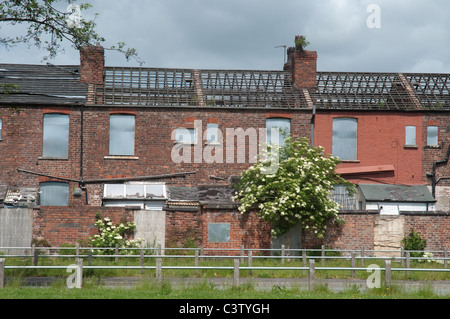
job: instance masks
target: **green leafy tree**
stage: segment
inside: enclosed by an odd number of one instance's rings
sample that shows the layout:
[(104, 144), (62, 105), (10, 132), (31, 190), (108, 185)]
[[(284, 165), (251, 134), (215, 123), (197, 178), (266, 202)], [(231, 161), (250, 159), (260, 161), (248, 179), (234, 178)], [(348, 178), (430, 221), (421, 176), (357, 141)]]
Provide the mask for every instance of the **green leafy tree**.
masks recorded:
[[(413, 257), (421, 257), (423, 256), (423, 250), (425, 249), (426, 245), (426, 239), (423, 239), (419, 233), (415, 231), (411, 227), (409, 234), (405, 235), (401, 242), (405, 250), (415, 251), (414, 252), (410, 252), (410, 256)], [(422, 251), (422, 252), (418, 252), (418, 251)]]
[[(0, 3), (0, 22), (4, 24), (17, 25), (26, 25), (26, 30), (24, 34), (10, 37), (0, 36), (0, 44), (11, 46), (20, 43), (24, 43), (45, 49), (49, 54), (44, 59), (54, 58), (62, 49), (63, 42), (67, 41), (71, 43), (74, 48), (79, 49), (83, 46), (87, 46), (104, 42), (106, 40), (95, 31), (96, 23), (82, 18), (82, 12), (92, 7), (88, 2), (80, 5), (75, 5), (69, 0), (64, 1), (58, 0), (2, 0)], [(143, 62), (139, 60), (136, 50), (132, 48), (128, 48), (124, 42), (119, 42), (117, 45), (113, 45), (107, 49), (119, 51), (124, 54), (127, 60), (133, 58), (142, 64)], [(57, 9), (59, 3), (64, 2), (68, 4), (64, 11)]]
[[(255, 208), (260, 217), (272, 225), (272, 236), (278, 237), (299, 223), (303, 229), (312, 231), (318, 238), (322, 238), (325, 232), (327, 222), (331, 220), (340, 221), (338, 215), (339, 207), (337, 203), (331, 199), (330, 194), (335, 185), (345, 185), (351, 193), (355, 187), (335, 172), (339, 159), (333, 156), (325, 156), (322, 147), (312, 147), (306, 138), (296, 139), (288, 137), (282, 147), (274, 145), (268, 147), (268, 154), (262, 156), (257, 163), (242, 173), (240, 182), (237, 186), (235, 200), (240, 202), (239, 211), (244, 214)], [(278, 164), (278, 170), (267, 173), (267, 167), (275, 160)]]

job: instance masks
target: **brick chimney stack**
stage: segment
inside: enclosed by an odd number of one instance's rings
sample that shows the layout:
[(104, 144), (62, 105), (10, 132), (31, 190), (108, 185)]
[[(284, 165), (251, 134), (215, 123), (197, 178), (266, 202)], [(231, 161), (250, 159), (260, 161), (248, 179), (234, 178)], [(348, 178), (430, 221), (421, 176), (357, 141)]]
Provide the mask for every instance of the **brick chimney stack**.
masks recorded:
[(292, 78), (295, 88), (301, 89), (302, 87), (307, 89), (316, 87), (317, 79), (316, 80), (317, 68), (317, 51), (306, 51), (301, 47), (290, 47), (287, 51), (288, 59), (284, 67), (284, 70), (292, 71)]
[(102, 85), (104, 82), (104, 48), (98, 44), (95, 46), (85, 46), (81, 47), (80, 52), (80, 82), (87, 84), (88, 91), (87, 96), (87, 103), (90, 104), (98, 103), (102, 104), (101, 98), (95, 96), (95, 85)]

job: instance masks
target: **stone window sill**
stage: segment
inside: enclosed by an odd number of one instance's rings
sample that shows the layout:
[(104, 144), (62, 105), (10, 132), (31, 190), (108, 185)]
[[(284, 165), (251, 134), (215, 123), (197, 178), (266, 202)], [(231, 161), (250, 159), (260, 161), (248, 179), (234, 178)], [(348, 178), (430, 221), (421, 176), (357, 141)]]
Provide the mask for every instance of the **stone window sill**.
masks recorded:
[(138, 160), (139, 158), (140, 157), (130, 156), (123, 156), (111, 155), (109, 156), (104, 156), (104, 159), (109, 160)]

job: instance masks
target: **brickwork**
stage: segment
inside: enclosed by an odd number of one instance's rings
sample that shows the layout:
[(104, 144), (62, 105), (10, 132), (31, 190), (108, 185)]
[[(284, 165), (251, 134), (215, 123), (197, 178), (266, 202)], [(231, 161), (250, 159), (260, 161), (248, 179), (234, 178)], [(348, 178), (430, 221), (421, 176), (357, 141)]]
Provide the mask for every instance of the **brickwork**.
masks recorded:
[[(245, 247), (257, 249), (266, 249), (270, 248), (270, 225), (260, 219), (255, 213), (241, 214), (235, 210), (209, 210), (202, 215), (202, 219), (203, 225), (202, 229), (203, 247), (213, 249), (213, 248), (228, 249), (239, 249), (242, 245)], [(230, 241), (225, 243), (217, 243), (209, 241), (208, 225), (214, 223), (230, 223)], [(240, 254), (240, 252), (229, 250), (231, 251), (224, 251), (230, 254)], [(211, 254), (217, 253), (217, 251), (210, 251)]]
[(198, 247), (202, 244), (202, 219), (200, 211), (195, 212), (177, 211), (166, 211), (166, 232), (165, 247), (191, 247), (193, 246)]
[[(324, 147), (327, 154), (332, 154), (332, 136), (333, 118), (344, 117), (356, 118), (358, 122), (357, 149), (357, 161), (344, 161), (337, 168), (352, 168), (355, 173), (343, 176), (354, 183), (370, 183), (374, 182), (392, 184), (425, 184), (426, 182), (423, 178), (422, 160), (423, 138), (423, 130), (422, 115), (418, 113), (369, 112), (343, 112), (336, 113), (321, 111), (316, 116), (315, 121), (316, 127), (321, 129), (315, 130), (315, 145)], [(417, 147), (405, 147), (405, 129), (406, 125), (416, 126), (417, 142)], [(394, 170), (381, 172), (373, 171), (358, 174), (358, 170), (367, 167), (377, 167), (382, 165), (392, 166)]]
[(122, 222), (133, 222), (133, 211), (127, 210), (123, 208), (97, 207), (79, 207), (75, 208), (65, 207), (41, 207), (33, 209), (33, 238), (39, 240), (43, 239), (47, 241), (53, 246), (59, 246), (63, 244), (74, 244), (78, 242), (85, 242), (92, 236), (98, 233), (97, 229), (95, 225), (96, 219), (96, 214), (100, 213), (102, 217), (109, 217), (114, 224)]
[(410, 229), (412, 228), (421, 235), (422, 238), (427, 240), (427, 244), (425, 250), (438, 250), (442, 251), (445, 248), (449, 249), (450, 245), (450, 214), (444, 213), (425, 212), (421, 214), (409, 214), (405, 215), (405, 227), (404, 225), (405, 235), (409, 233)]
[[(254, 110), (231, 111), (206, 109), (202, 110), (154, 108), (128, 109), (122, 112), (135, 115), (135, 153), (133, 158), (125, 157), (109, 157), (109, 117), (113, 109), (87, 108), (85, 112), (84, 155), (84, 179), (143, 176), (169, 174), (184, 172), (197, 172), (189, 177), (164, 180), (169, 183), (188, 186), (218, 183), (209, 177), (210, 175), (226, 178), (239, 174), (251, 165), (251, 159), (249, 155), (249, 149), (256, 146), (247, 138), (244, 146), (239, 145), (236, 137), (231, 153), (226, 147), (229, 138), (225, 135), (227, 129), (236, 129), (240, 128), (244, 130), (265, 128), (267, 112)], [(203, 134), (205, 133), (207, 124), (213, 120), (219, 125), (219, 130), (224, 133), (223, 144), (223, 156), (209, 164), (204, 155), (208, 150), (205, 142), (183, 148), (191, 152), (190, 162), (175, 163), (172, 158), (172, 151), (175, 145), (171, 135), (177, 127), (186, 127), (186, 124), (192, 123), (194, 119), (201, 122)], [(305, 136), (310, 137), (310, 115), (302, 111), (288, 113), (291, 118), (292, 135), (296, 137)], [(90, 205), (99, 205), (102, 190), (100, 185), (87, 185)], [(239, 163), (237, 157), (240, 152), (246, 155), (243, 163)], [(235, 154), (231, 164), (227, 162), (229, 154)], [(200, 160), (195, 164), (195, 154), (200, 154)]]

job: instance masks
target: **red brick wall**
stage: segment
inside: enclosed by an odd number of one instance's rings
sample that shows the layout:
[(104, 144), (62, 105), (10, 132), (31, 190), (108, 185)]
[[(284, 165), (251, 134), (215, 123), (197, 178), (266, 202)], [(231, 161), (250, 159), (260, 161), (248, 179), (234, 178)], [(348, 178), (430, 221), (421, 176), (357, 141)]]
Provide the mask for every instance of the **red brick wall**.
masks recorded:
[[(378, 182), (392, 184), (423, 184), (427, 182), (423, 179), (422, 158), (423, 140), (422, 133), (423, 129), (422, 114), (418, 113), (367, 112), (341, 112), (337, 113), (321, 111), (316, 115), (315, 122), (316, 127), (315, 134), (315, 146), (324, 146), (326, 154), (332, 154), (332, 123), (334, 117), (349, 117), (358, 119), (357, 152), (357, 161), (343, 162), (338, 168), (352, 168), (356, 170), (361, 167), (384, 165), (394, 165), (394, 172), (346, 175), (344, 177), (355, 183), (367, 183)], [(417, 147), (413, 149), (404, 147), (405, 141), (405, 125), (416, 125)]]
[[(127, 111), (135, 114), (136, 127), (135, 138), (135, 159), (109, 158), (109, 120), (110, 110), (102, 108), (89, 108), (85, 111), (84, 160), (84, 169), (85, 179), (90, 179), (116, 177), (125, 177), (168, 174), (183, 172), (198, 172), (186, 178), (166, 180), (171, 183), (194, 186), (202, 184), (209, 184), (218, 182), (208, 177), (212, 175), (227, 178), (232, 175), (238, 175), (250, 166), (248, 153), (249, 145), (248, 139), (245, 146), (246, 158), (244, 163), (238, 163), (236, 158), (233, 163), (226, 163), (227, 151), (224, 147), (223, 163), (207, 163), (203, 157), (200, 164), (194, 162), (195, 147), (201, 151), (204, 149), (205, 143), (195, 146), (190, 146), (191, 152), (191, 163), (174, 163), (171, 154), (174, 144), (172, 138), (172, 131), (179, 127), (184, 127), (194, 119), (201, 121), (203, 134), (206, 130), (206, 126), (209, 121), (214, 120), (219, 124), (219, 129), (225, 134), (227, 128), (259, 129), (265, 127), (267, 112), (263, 110), (238, 110), (204, 109), (200, 110), (186, 109), (150, 108), (131, 109)], [(291, 116), (291, 126), (293, 137), (310, 136), (310, 114), (306, 111), (297, 111), (289, 113), (282, 112)], [(101, 196), (101, 186), (95, 185), (88, 185), (91, 205), (99, 205)], [(235, 141), (234, 148), (235, 156), (245, 149), (239, 148)], [(224, 135), (224, 145), (226, 140)]]
[(202, 244), (202, 218), (200, 212), (167, 211), (166, 212), (166, 226), (165, 235), (166, 233), (165, 244), (166, 247), (187, 247), (191, 246), (198, 247)]
[(442, 250), (445, 248), (450, 249), (450, 214), (446, 213), (424, 213), (420, 214), (404, 214), (405, 221), (404, 230), (406, 236), (412, 228), (420, 234), (422, 238), (427, 240), (426, 250)]
[[(203, 237), (203, 247), (212, 249), (216, 248), (221, 249), (239, 249), (242, 245), (246, 248), (261, 249), (266, 249), (270, 248), (270, 225), (263, 221), (254, 213), (242, 214), (233, 210), (207, 210), (202, 216), (203, 228), (202, 226)], [(226, 243), (211, 243), (208, 239), (208, 223), (230, 223), (230, 242)], [(241, 251), (217, 251), (211, 250), (209, 254), (226, 253), (239, 255)]]
[(330, 234), (328, 239), (329, 245), (336, 249), (360, 249), (363, 247), (368, 250), (374, 250), (374, 220), (379, 214), (371, 214), (363, 212), (361, 213), (353, 213), (349, 212), (340, 214), (345, 223), (339, 227), (335, 226), (330, 229)]
[[(84, 116), (83, 167), (84, 179), (154, 175), (196, 171), (198, 173), (185, 179), (170, 179), (165, 181), (185, 185), (210, 184), (216, 182), (208, 177), (212, 175), (226, 178), (239, 173), (250, 166), (248, 154), (249, 146), (247, 139), (245, 163), (226, 163), (226, 150), (224, 150), (223, 163), (206, 163), (203, 158), (202, 163), (183, 163), (177, 164), (172, 161), (171, 153), (175, 141), (171, 140), (173, 130), (186, 124), (186, 118), (202, 120), (204, 133), (209, 121), (214, 120), (219, 124), (219, 128), (223, 133), (228, 128), (258, 129), (265, 127), (266, 117), (273, 113), (262, 110), (187, 109), (149, 108), (130, 109), (125, 112), (133, 112), (136, 117), (135, 148), (135, 159), (108, 158), (109, 152), (109, 115), (117, 109), (87, 107)], [(44, 108), (21, 107), (19, 113), (6, 109), (2, 109), (3, 129), (3, 138), (0, 142), (2, 153), (0, 157), (0, 183), (19, 186), (38, 187), (40, 182), (49, 180), (40, 176), (17, 172), (17, 168), (44, 174), (78, 180), (80, 176), (81, 151), (80, 147), (81, 133), (81, 109), (62, 107)], [(69, 154), (67, 159), (60, 160), (42, 158), (43, 112), (64, 112), (70, 115)], [(310, 115), (308, 111), (297, 110), (290, 112), (280, 112), (290, 117), (293, 137), (310, 136)], [(89, 205), (101, 206), (102, 184), (88, 184)], [(85, 205), (85, 194), (81, 197), (70, 196), (69, 206)], [(235, 143), (234, 155), (244, 150)], [(74, 182), (70, 184), (70, 189), (77, 187), (78, 183)], [(191, 147), (193, 161), (194, 147)]]
[(100, 213), (102, 217), (109, 217), (114, 224), (126, 221), (133, 222), (133, 212), (124, 208), (90, 207), (79, 207), (75, 208), (65, 207), (41, 207), (33, 210), (34, 217), (33, 226), (33, 238), (38, 240), (43, 239), (47, 241), (53, 246), (59, 246), (63, 244), (74, 244), (81, 241), (85, 242), (92, 236), (98, 233), (97, 229), (95, 225), (96, 219), (96, 214)]
[[(423, 139), (423, 179), (430, 182), (430, 179), (426, 177), (426, 173), (432, 173), (433, 169), (433, 163), (437, 161), (441, 161), (445, 159), (448, 148), (450, 145), (450, 119), (447, 114), (440, 112), (438, 113), (425, 113), (423, 117), (423, 129), (422, 133)], [(427, 142), (427, 127), (431, 125), (439, 127), (438, 141), (439, 145), (438, 147), (432, 147), (426, 146)], [(436, 177), (450, 177), (450, 164), (446, 165), (439, 165), (437, 168)], [(439, 182), (438, 186), (450, 186), (450, 179), (444, 179)]]

